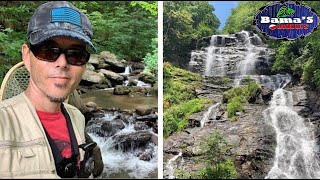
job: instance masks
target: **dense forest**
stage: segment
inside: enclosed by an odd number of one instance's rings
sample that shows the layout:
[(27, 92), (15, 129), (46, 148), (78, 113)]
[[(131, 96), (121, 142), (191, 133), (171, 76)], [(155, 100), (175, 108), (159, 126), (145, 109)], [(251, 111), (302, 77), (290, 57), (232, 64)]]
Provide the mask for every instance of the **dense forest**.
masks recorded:
[(218, 28), (220, 24), (219, 19), (212, 13), (216, 9), (206, 1), (199, 2), (193, 1), (179, 1), (173, 2), (165, 1), (163, 4), (163, 33), (164, 57), (164, 61), (169, 61), (182, 68), (186, 68), (190, 57), (190, 50), (195, 49), (196, 45), (196, 41), (202, 37), (209, 36), (218, 32)]
[[(93, 42), (99, 53), (102, 51), (109, 51), (114, 54), (120, 59), (122, 58), (128, 61), (144, 61), (146, 65), (146, 71), (156, 73), (157, 69), (157, 23), (158, 25), (157, 16), (157, 2), (151, 1), (147, 2), (137, 1), (116, 2), (108, 1), (70, 1), (78, 8), (87, 15), (93, 27)], [(26, 35), (28, 22), (34, 11), (37, 7), (46, 1), (4, 1), (0, 3), (0, 84), (6, 72), (15, 64), (21, 60), (21, 56), (20, 52), (22, 43), (26, 42)]]

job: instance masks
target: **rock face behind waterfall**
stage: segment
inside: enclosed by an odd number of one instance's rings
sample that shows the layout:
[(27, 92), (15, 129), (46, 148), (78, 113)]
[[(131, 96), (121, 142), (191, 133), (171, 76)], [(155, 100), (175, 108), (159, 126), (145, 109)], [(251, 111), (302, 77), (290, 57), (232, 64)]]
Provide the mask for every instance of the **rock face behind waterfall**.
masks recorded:
[[(237, 178), (256, 179), (264, 179), (268, 174), (275, 162), (275, 151), (277, 147), (277, 135), (275, 130), (265, 115), (266, 111), (270, 105), (271, 98), (275, 90), (284, 87), (287, 91), (291, 91), (293, 97), (292, 108), (297, 114), (303, 118), (306, 124), (310, 122), (317, 142), (316, 153), (320, 155), (320, 103), (319, 92), (315, 92), (304, 86), (290, 84), (290, 75), (278, 74), (272, 74), (271, 70), (274, 55), (274, 51), (262, 43), (260, 38), (255, 34), (244, 31), (229, 35), (216, 35), (200, 39), (197, 44), (197, 49), (192, 51), (189, 66), (191, 71), (202, 74), (202, 89), (196, 90), (198, 97), (204, 97), (212, 100), (216, 103), (221, 103), (220, 107), (215, 109), (216, 113), (208, 113), (210, 105), (200, 112), (194, 114), (189, 117), (189, 128), (181, 132), (177, 132), (164, 140), (164, 178), (173, 177), (177, 174), (172, 174), (172, 167), (189, 172), (195, 172), (206, 166), (198, 161), (203, 156), (199, 153), (200, 143), (213, 132), (217, 130), (225, 137), (231, 148), (228, 153), (221, 155), (234, 160), (238, 174)], [(237, 121), (231, 122), (227, 115), (226, 104), (221, 102), (223, 92), (241, 83), (244, 75), (249, 75), (260, 83), (262, 89), (255, 99), (244, 105), (244, 112), (237, 112)], [(201, 121), (206, 114), (212, 114), (212, 117), (208, 117), (204, 127), (200, 127)]]
[[(255, 62), (254, 64), (255, 74), (271, 75), (271, 67), (274, 55), (274, 51), (266, 46), (257, 35), (249, 32), (242, 31), (242, 32), (237, 33), (229, 35), (214, 35), (209, 37), (205, 37), (199, 40), (197, 44), (197, 49), (191, 52), (191, 60), (189, 63), (189, 69), (193, 72), (202, 74), (210, 76), (217, 75), (217, 71), (224, 72), (226, 73), (220, 75), (226, 75), (232, 77), (239, 75), (239, 68), (241, 61), (243, 61), (248, 54), (249, 51), (253, 51), (255, 53), (255, 57), (253, 57)], [(220, 58), (224, 63), (216, 63)]]

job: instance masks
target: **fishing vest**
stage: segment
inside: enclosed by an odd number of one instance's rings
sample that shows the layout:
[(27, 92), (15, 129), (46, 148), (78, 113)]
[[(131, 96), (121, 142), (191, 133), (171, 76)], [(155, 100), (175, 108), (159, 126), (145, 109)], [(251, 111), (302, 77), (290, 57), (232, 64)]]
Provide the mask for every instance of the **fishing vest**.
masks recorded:
[[(30, 101), (25, 95), (23, 91), (22, 93), (14, 97), (0, 102), (0, 178), (60, 178), (57, 174), (57, 169), (56, 169), (54, 156), (44, 129), (34, 107)], [(63, 103), (65, 110), (70, 117), (70, 121), (72, 125), (77, 142), (79, 144), (85, 143), (85, 137), (84, 133), (85, 125), (85, 118), (78, 109), (68, 104)], [(84, 154), (83, 150), (79, 149), (80, 157), (82, 161)]]

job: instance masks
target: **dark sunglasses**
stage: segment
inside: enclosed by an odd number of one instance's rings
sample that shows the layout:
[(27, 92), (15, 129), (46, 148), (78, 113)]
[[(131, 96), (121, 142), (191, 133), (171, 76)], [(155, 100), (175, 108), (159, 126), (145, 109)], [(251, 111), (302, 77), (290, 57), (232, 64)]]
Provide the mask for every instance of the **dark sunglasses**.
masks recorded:
[(45, 42), (38, 45), (31, 45), (29, 42), (28, 45), (30, 49), (36, 58), (43, 61), (52, 62), (56, 61), (60, 56), (62, 53), (65, 54), (66, 60), (68, 64), (79, 66), (86, 64), (89, 60), (90, 56), (90, 54), (86, 49), (84, 45), (82, 48), (67, 48), (67, 49), (56, 47), (53, 42), (48, 41), (50, 42)]

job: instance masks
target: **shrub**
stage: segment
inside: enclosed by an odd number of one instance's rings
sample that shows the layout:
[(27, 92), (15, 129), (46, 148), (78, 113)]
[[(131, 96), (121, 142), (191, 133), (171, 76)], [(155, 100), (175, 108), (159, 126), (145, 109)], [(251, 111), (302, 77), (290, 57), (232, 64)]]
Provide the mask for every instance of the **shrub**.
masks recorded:
[(244, 111), (243, 104), (248, 103), (249, 100), (254, 98), (261, 92), (261, 88), (259, 84), (255, 81), (250, 79), (251, 78), (246, 78), (245, 81), (248, 85), (241, 86), (237, 86), (223, 93), (223, 103), (227, 103), (227, 109), (228, 117), (231, 118), (231, 121), (235, 121), (237, 120), (236, 116), (236, 112), (243, 111)]
[(172, 134), (173, 132), (180, 131), (188, 127), (188, 117), (192, 114), (200, 111), (203, 109), (204, 105), (210, 102), (210, 100), (201, 98), (202, 99), (193, 99), (183, 103), (171, 107), (167, 109), (164, 113), (164, 118), (163, 116), (164, 121), (164, 125), (163, 129), (164, 133), (164, 137), (166, 138)]
[(237, 173), (234, 162), (231, 160), (223, 158), (228, 150), (228, 144), (222, 135), (217, 131), (213, 131), (210, 135), (201, 142), (201, 147), (203, 155), (202, 160), (207, 166), (195, 172), (187, 172), (182, 170), (178, 170), (176, 174), (179, 178), (183, 178), (188, 179), (186, 178), (197, 179), (233, 179), (237, 177)]

